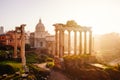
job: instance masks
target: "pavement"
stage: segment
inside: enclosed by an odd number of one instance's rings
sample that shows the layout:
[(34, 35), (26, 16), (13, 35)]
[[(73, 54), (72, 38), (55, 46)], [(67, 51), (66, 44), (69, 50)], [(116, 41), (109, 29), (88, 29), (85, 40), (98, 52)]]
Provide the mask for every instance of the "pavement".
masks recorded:
[(50, 70), (50, 69), (46, 67), (46, 64), (48, 63), (43, 63), (39, 64), (33, 64), (45, 70)]

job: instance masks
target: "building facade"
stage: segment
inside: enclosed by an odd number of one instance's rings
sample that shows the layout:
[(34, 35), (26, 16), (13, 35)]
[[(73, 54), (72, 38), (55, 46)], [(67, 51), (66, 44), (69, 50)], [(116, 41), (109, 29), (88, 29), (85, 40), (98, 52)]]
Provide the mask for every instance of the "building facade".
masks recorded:
[[(53, 54), (55, 53), (55, 36), (54, 35), (50, 35), (46, 30), (45, 32), (45, 27), (41, 20), (41, 18), (35, 28), (35, 31), (31, 33), (30, 32), (30, 36), (28, 33), (25, 33), (25, 44), (30, 44), (31, 48), (42, 49), (43, 48), (48, 50), (48, 53)], [(4, 34), (0, 34), (0, 44), (6, 45), (10, 45), (14, 47), (16, 45), (18, 46), (16, 47), (21, 47), (21, 41), (22, 43), (21, 39), (21, 35), (18, 33), (20, 33), (18, 29), (20, 27), (16, 27), (15, 30), (9, 31)], [(4, 29), (2, 28), (0, 28), (0, 29)], [(2, 30), (1, 31), (2, 33)]]
[[(13, 30), (10, 30), (12, 31), (9, 31), (3, 34), (0, 34), (0, 44), (6, 45), (10, 45), (10, 46), (14, 47), (15, 43), (17, 43), (17, 45), (18, 49), (21, 45), (21, 41), (20, 37), (21, 39), (21, 34), (15, 32), (17, 31)], [(27, 33), (25, 33), (25, 44), (30, 44), (29, 41), (29, 37)], [(15, 40), (16, 37), (16, 42)]]
[(4, 33), (4, 29), (1, 25), (0, 27), (0, 34), (3, 34)]
[(54, 48), (55, 42), (55, 38), (52, 34), (51, 36), (46, 30), (45, 32), (45, 27), (41, 20), (41, 18), (35, 28), (35, 32), (30, 33), (30, 43), (31, 47), (36, 48), (44, 48), (48, 49), (49, 54), (50, 53), (54, 53), (53, 49), (54, 51), (55, 49)]

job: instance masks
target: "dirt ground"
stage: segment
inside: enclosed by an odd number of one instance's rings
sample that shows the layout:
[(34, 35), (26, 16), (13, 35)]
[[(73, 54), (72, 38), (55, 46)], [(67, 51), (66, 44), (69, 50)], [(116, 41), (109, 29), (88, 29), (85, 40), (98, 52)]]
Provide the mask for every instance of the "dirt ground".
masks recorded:
[(52, 70), (54, 71), (51, 71), (50, 75), (48, 80), (72, 80), (70, 79), (62, 73), (63, 72)]

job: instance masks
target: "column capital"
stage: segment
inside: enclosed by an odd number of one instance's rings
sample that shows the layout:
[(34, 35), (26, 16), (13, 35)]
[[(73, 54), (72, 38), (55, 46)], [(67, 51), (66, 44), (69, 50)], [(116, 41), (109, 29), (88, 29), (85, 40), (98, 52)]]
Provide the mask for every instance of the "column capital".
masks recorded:
[(56, 29), (55, 29), (56, 32), (60, 30)]

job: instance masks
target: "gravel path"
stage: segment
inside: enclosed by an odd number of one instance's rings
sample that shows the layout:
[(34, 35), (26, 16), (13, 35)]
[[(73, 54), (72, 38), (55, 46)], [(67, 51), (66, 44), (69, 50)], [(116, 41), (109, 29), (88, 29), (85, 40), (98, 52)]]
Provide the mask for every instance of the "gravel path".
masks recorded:
[[(50, 73), (48, 80), (72, 80), (70, 79), (61, 72), (56, 70), (52, 70)], [(33, 64), (35, 65), (46, 70), (49, 70), (49, 68), (46, 68), (46, 63), (41, 63), (43, 64)]]

